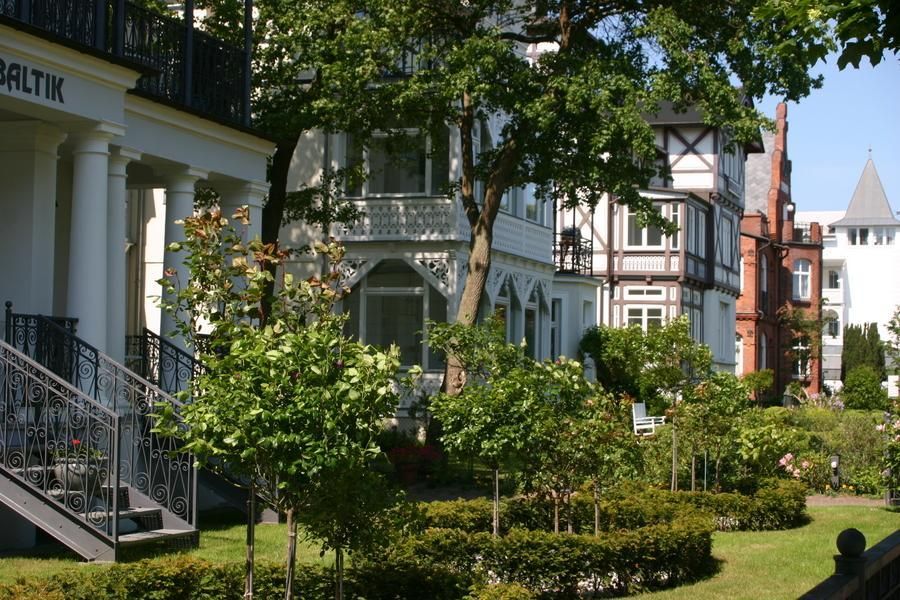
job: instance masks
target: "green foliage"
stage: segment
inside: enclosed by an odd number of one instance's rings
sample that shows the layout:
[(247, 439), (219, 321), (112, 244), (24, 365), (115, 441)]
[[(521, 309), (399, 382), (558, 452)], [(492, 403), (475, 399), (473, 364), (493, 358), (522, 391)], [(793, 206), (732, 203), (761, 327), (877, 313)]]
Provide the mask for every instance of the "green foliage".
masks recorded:
[[(329, 258), (330, 270), (322, 277), (298, 281), (286, 273), (273, 289), (273, 272), (290, 254), (275, 245), (244, 241), (219, 212), (210, 212), (184, 219), (186, 241), (170, 245), (170, 251), (183, 251), (190, 274), (189, 282), (178, 282), (171, 273), (160, 281), (171, 299), (164, 307), (174, 315), (184, 339), (192, 340), (201, 321), (212, 327), (208, 345), (200, 355), (206, 370), (191, 381), (191, 398), (176, 416), (173, 405), (160, 406), (159, 433), (180, 436), (199, 463), (228, 468), (231, 475), (244, 475), (269, 504), (281, 511), (294, 511), (299, 521), (327, 548), (353, 550), (370, 543), (387, 529), (381, 517), (394, 498), (376, 473), (369, 471), (370, 461), (381, 454), (376, 440), (386, 418), (392, 415), (399, 400), (395, 391), (400, 352), (394, 347), (384, 351), (343, 337), (343, 316), (334, 312), (334, 305), (345, 293), (337, 267), (344, 251), (335, 244), (317, 246)], [(239, 222), (248, 223), (245, 207), (233, 215)]]
[(696, 343), (690, 336), (690, 326), (686, 317), (680, 317), (645, 332), (638, 326), (623, 328), (612, 328), (602, 325), (589, 329), (582, 338), (579, 348), (581, 352), (592, 357), (596, 363), (598, 383), (605, 389), (616, 395), (626, 394), (648, 405), (649, 414), (659, 414), (671, 406), (674, 393), (688, 394), (692, 380), (705, 378), (708, 374), (712, 360), (708, 347)]
[(754, 398), (759, 405), (765, 405), (768, 396), (772, 393), (774, 384), (774, 372), (771, 368), (746, 373), (741, 376), (742, 382), (746, 385), (747, 389), (753, 394)]
[(859, 366), (868, 366), (874, 370), (879, 381), (885, 380), (884, 346), (881, 341), (876, 323), (864, 325), (849, 325), (844, 328), (844, 341), (842, 349), (842, 381), (846, 384), (849, 374)]
[(686, 511), (670, 522), (652, 525), (632, 531), (609, 532), (601, 537), (578, 535), (557, 535), (541, 531), (513, 530), (503, 537), (495, 538), (486, 533), (469, 533), (459, 530), (433, 529), (392, 548), (387, 561), (413, 560), (426, 565), (441, 565), (461, 573), (474, 574), (476, 579), (484, 579), (488, 573), (502, 583), (519, 585), (534, 593), (573, 597), (577, 591), (623, 594), (680, 584), (708, 574), (711, 566), (711, 525), (709, 518)]
[(495, 584), (491, 584), (477, 590), (470, 595), (466, 600), (533, 600), (539, 597), (537, 595), (521, 585), (514, 583), (499, 583)]
[(887, 325), (890, 338), (884, 343), (885, 352), (892, 362), (892, 373), (900, 375), (900, 304), (895, 309), (891, 318)]
[[(669, 522), (696, 509), (713, 517), (718, 530), (776, 530), (795, 527), (806, 521), (805, 486), (793, 480), (773, 479), (762, 481), (754, 494), (694, 492), (671, 492), (637, 484), (628, 484), (613, 490), (598, 503), (600, 535), (621, 530), (631, 530)], [(485, 500), (456, 501), (420, 503), (426, 528), (459, 529), (471, 533), (490, 531), (491, 505)], [(501, 511), (504, 531), (519, 529), (550, 532), (553, 528), (553, 504), (548, 498), (533, 496), (502, 500)], [(568, 527), (570, 517), (573, 531), (584, 534), (594, 533), (594, 507), (589, 489), (571, 497), (572, 510), (562, 512), (563, 527)]]
[(869, 410), (885, 410), (888, 405), (887, 391), (882, 386), (880, 377), (875, 369), (867, 365), (862, 365), (854, 368), (846, 375), (844, 386), (839, 394), (847, 408)]

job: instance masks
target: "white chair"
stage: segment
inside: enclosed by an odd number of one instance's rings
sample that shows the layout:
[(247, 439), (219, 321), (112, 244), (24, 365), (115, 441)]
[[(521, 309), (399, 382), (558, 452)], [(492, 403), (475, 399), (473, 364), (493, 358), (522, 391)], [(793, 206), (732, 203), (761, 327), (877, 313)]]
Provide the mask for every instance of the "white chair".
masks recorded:
[(633, 403), (632, 407), (633, 423), (634, 433), (638, 435), (651, 435), (655, 433), (656, 427), (665, 423), (665, 416), (647, 416), (646, 411), (646, 407), (644, 403)]

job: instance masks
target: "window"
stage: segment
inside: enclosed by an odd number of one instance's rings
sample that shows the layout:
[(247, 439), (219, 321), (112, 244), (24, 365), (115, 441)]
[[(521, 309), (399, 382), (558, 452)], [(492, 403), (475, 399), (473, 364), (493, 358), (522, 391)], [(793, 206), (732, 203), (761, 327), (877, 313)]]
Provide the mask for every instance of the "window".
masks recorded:
[(810, 358), (810, 349), (808, 337), (798, 337), (794, 339), (792, 348), (793, 354), (793, 376), (796, 378), (805, 378), (809, 376)]
[(407, 366), (422, 364), (427, 370), (443, 369), (443, 359), (423, 344), (422, 335), (426, 320), (447, 321), (447, 301), (439, 291), (425, 282), (422, 277), (402, 260), (385, 260), (380, 263), (353, 291), (344, 301), (345, 310), (348, 314), (348, 320), (345, 326), (346, 334), (356, 336), (363, 343), (386, 347), (393, 343), (400, 348), (402, 365)]
[(848, 231), (848, 240), (850, 245), (857, 245), (858, 241), (857, 228), (849, 228)]
[(649, 298), (654, 299), (664, 299), (665, 288), (661, 287), (646, 287), (626, 286), (624, 289), (624, 297), (627, 299), (636, 299), (640, 300)]
[(769, 268), (769, 262), (767, 256), (763, 255), (760, 262), (760, 279), (759, 283), (760, 293), (760, 308), (764, 313), (768, 312), (769, 306), (768, 290)]
[(810, 282), (811, 264), (809, 260), (801, 259), (794, 262), (793, 279), (793, 299), (810, 299)]
[(768, 340), (766, 334), (762, 333), (759, 337), (759, 349), (758, 370), (762, 370), (767, 368), (768, 360)]
[(826, 285), (827, 289), (839, 289), (841, 286), (840, 277), (840, 273), (836, 270), (830, 269), (827, 273), (827, 278)]
[(703, 343), (703, 292), (685, 287), (682, 292), (682, 314), (688, 317), (690, 324), (691, 336), (694, 341), (698, 343)]
[(680, 229), (676, 233), (669, 237), (671, 249), (675, 250), (679, 249), (679, 242), (681, 234), (680, 209), (680, 204), (671, 204), (671, 219), (674, 225)]
[(722, 215), (722, 224), (721, 237), (718, 241), (721, 247), (721, 261), (723, 266), (731, 268), (734, 264), (734, 224), (730, 217)]
[[(645, 247), (662, 248), (662, 231), (658, 226), (649, 225), (642, 228), (638, 222), (637, 212), (633, 209), (629, 207), (627, 211), (626, 221), (627, 237), (627, 246), (632, 247)], [(655, 209), (660, 210), (657, 206)]]
[(346, 137), (343, 161), (346, 167), (365, 161), (369, 176), (365, 182), (348, 184), (345, 191), (350, 196), (375, 195), (441, 195), (446, 193), (449, 181), (449, 138), (446, 130), (440, 135), (429, 137), (413, 131), (406, 135), (392, 136), (376, 134), (366, 152), (350, 136)]
[(525, 307), (524, 312), (524, 337), (526, 344), (526, 352), (529, 357), (536, 359), (540, 358), (541, 337), (539, 315), (539, 300), (537, 291), (533, 290)]
[(626, 309), (626, 326), (637, 325), (646, 331), (651, 327), (661, 326), (663, 322), (663, 307), (655, 306), (628, 306)]
[(859, 228), (859, 245), (869, 245), (869, 228)]
[(562, 309), (562, 299), (553, 299), (551, 303), (550, 345), (551, 358), (555, 359), (559, 357), (561, 353), (561, 331)]
[(525, 211), (525, 219), (540, 224), (544, 224), (545, 216), (544, 203), (536, 197), (534, 187), (530, 185), (522, 189), (522, 193)]
[(894, 245), (894, 229), (889, 227), (887, 228), (875, 228), (873, 235), (873, 245)]
[(825, 323), (824, 333), (834, 338), (841, 334), (840, 318), (836, 312), (832, 310), (826, 310), (823, 315), (823, 319)]
[(687, 252), (704, 259), (706, 255), (706, 212), (695, 206), (689, 204), (687, 214), (687, 220), (685, 224), (685, 234), (687, 237)]

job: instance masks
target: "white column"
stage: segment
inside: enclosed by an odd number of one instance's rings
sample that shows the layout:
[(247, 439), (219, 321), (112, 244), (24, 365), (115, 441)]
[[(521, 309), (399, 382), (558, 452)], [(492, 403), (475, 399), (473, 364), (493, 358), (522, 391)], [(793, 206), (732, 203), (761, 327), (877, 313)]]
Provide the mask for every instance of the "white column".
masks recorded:
[(113, 137), (112, 133), (105, 129), (99, 128), (74, 134), (73, 161), (72, 207), (67, 296), (67, 316), (78, 318), (77, 332), (79, 336), (102, 351), (106, 351), (107, 335), (107, 224), (109, 142)]
[[(0, 256), (5, 257), (3, 264), (3, 276), (0, 280), (0, 307), (4, 301), (13, 301), (13, 311), (26, 313), (53, 314), (56, 240), (57, 149), (66, 136), (61, 130), (37, 121), (4, 122), (0, 139), (0, 215)], [(0, 314), (0, 325), (4, 317)]]
[(125, 354), (126, 319), (126, 239), (127, 235), (126, 192), (127, 166), (130, 161), (140, 159), (140, 154), (124, 148), (112, 148), (109, 158), (107, 218), (108, 222), (107, 255), (107, 268), (108, 272), (107, 287), (107, 338), (106, 351), (115, 361), (124, 362)]
[[(217, 185), (216, 188), (220, 196), (220, 207), (222, 214), (242, 236), (245, 242), (261, 236), (262, 207), (269, 188), (269, 184), (262, 182), (246, 182), (236, 185)], [(249, 216), (250, 224), (245, 226), (231, 218), (236, 209), (246, 205), (249, 209)]]
[[(189, 269), (184, 264), (185, 252), (172, 252), (167, 249), (170, 243), (184, 241), (183, 225), (176, 222), (194, 214), (195, 185), (198, 180), (206, 178), (208, 172), (186, 168), (177, 172), (171, 173), (166, 177), (165, 210), (165, 235), (164, 274), (173, 272), (176, 289), (187, 284), (189, 277)], [(168, 337), (176, 330), (176, 319), (164, 310), (161, 315), (160, 335)], [(163, 301), (169, 301), (174, 299), (163, 290)], [(173, 342), (184, 345), (175, 338), (170, 338)]]

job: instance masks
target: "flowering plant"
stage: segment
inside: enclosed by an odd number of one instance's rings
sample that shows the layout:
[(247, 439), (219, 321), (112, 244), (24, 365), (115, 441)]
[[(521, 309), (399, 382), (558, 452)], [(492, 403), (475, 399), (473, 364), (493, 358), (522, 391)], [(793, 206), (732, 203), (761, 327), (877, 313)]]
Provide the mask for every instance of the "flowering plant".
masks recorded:
[(100, 450), (95, 447), (89, 447), (80, 440), (76, 438), (72, 438), (69, 444), (57, 448), (54, 452), (54, 458), (59, 459), (71, 459), (83, 461), (92, 460), (100, 460), (105, 458), (105, 454)]
[(830, 478), (830, 466), (825, 456), (815, 455), (801, 459), (792, 453), (786, 453), (778, 462), (778, 466), (793, 478), (803, 481), (809, 488), (818, 492), (826, 491)]
[(900, 402), (896, 402), (894, 406), (895, 410), (893, 414), (886, 414), (885, 423), (876, 426), (877, 431), (882, 432), (887, 438), (887, 445), (884, 457), (884, 469), (882, 472), (882, 476), (889, 488), (895, 489), (900, 488)]

